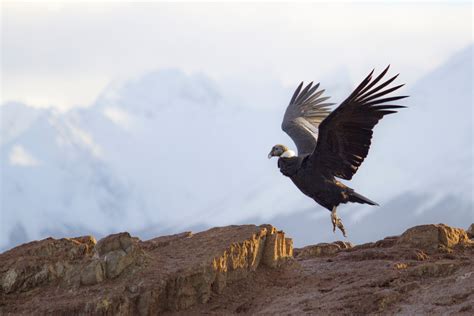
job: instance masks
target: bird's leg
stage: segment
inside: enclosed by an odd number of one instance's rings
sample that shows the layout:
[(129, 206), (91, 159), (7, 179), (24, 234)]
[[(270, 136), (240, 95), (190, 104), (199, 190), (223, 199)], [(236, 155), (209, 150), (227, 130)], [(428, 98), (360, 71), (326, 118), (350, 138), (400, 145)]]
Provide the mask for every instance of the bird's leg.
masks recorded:
[(346, 234), (344, 226), (340, 218), (337, 216), (336, 211), (336, 206), (334, 206), (331, 212), (331, 221), (333, 225), (333, 232), (335, 232), (336, 228), (336, 226), (340, 229), (344, 237), (347, 237)]
[(339, 220), (340, 222), (340, 220), (337, 215), (336, 212), (336, 206), (334, 206), (331, 212), (331, 221), (333, 225), (333, 231), (335, 234), (336, 227)]

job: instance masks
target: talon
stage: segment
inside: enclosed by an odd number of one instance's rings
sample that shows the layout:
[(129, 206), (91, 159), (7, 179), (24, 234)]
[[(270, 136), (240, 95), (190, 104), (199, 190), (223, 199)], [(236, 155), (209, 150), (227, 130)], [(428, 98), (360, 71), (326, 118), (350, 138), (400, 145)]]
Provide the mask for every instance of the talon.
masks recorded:
[(333, 231), (335, 234), (336, 226), (337, 226), (342, 233), (344, 237), (347, 237), (344, 226), (341, 219), (337, 216), (336, 212), (336, 208), (334, 207), (331, 212), (331, 221), (333, 225)]
[(341, 231), (344, 237), (347, 238), (346, 232), (343, 224), (341, 220), (339, 218), (339, 223), (338, 221), (337, 226)]

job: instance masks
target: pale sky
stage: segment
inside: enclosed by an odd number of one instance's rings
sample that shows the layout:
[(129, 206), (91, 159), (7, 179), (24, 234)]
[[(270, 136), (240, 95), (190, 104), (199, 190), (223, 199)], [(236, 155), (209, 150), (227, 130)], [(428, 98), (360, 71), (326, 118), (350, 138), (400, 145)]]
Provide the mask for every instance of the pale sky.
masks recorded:
[(88, 2), (66, 3), (30, 3), (2, 2), (1, 55), (2, 88), (1, 103), (8, 101), (19, 101), (38, 107), (52, 106), (64, 109), (79, 105), (84, 106), (90, 105), (101, 91), (111, 82), (129, 79), (148, 71), (166, 68), (178, 68), (188, 73), (200, 72), (216, 80), (228, 78), (244, 78), (251, 82), (270, 78), (291, 86), (302, 80), (316, 80), (320, 77), (342, 69), (348, 70), (352, 80), (357, 81), (374, 67), (381, 68), (390, 62), (398, 72), (402, 72), (404, 81), (411, 83), (472, 42), (472, 3), (457, 4), (403, 3), (328, 4), (324, 3), (224, 3), (94, 3)]

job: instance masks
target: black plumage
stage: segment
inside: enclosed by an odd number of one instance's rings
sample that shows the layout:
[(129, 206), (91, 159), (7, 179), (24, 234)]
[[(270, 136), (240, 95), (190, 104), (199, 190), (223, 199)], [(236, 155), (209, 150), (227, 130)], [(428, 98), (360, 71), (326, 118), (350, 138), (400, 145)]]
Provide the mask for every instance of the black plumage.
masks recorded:
[(374, 127), (385, 115), (391, 114), (404, 107), (391, 103), (408, 96), (387, 96), (404, 85), (388, 87), (397, 77), (397, 75), (385, 81), (382, 80), (388, 71), (389, 66), (373, 80), (373, 70), (359, 85), (334, 111), (330, 112), (331, 103), (324, 103), (329, 97), (322, 97), (324, 90), (318, 90), (319, 84), (313, 86), (312, 82), (303, 88), (303, 82), (298, 86), (285, 113), (282, 125), (282, 129), (294, 140), (298, 150), (297, 156), (284, 145), (275, 145), (268, 157), (279, 156), (278, 166), (283, 174), (291, 179), (296, 186), (305, 194), (332, 212), (331, 216), (334, 230), (337, 225), (345, 235), (344, 226), (336, 214), (336, 207), (342, 203), (354, 202), (373, 205), (377, 204), (340, 182), (336, 178), (350, 180), (356, 172), (368, 154)]

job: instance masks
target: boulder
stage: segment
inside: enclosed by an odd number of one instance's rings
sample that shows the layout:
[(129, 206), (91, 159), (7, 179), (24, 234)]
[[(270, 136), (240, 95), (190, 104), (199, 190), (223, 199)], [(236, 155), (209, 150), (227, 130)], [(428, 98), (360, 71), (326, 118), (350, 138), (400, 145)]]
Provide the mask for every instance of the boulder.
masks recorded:
[[(105, 278), (114, 278), (118, 276), (128, 267), (133, 264), (140, 264), (143, 252), (140, 248), (138, 238), (131, 237), (128, 232), (121, 233), (110, 235), (100, 240), (95, 247), (95, 258), (99, 259), (100, 264), (103, 268), (105, 273)], [(92, 270), (97, 272), (96, 276), (98, 277), (96, 279), (99, 283), (102, 278), (100, 275), (98, 265), (94, 268), (90, 267), (87, 271), (91, 271)]]
[(397, 245), (401, 246), (431, 250), (436, 250), (442, 248), (452, 248), (459, 244), (466, 244), (470, 243), (469, 239), (465, 231), (459, 228), (455, 228), (442, 224), (432, 224), (430, 225), (424, 225), (416, 226), (405, 231), (397, 241)]
[(127, 253), (131, 253), (136, 246), (139, 240), (138, 238), (132, 238), (128, 232), (123, 232), (121, 233), (113, 234), (106, 237), (100, 240), (95, 246), (95, 250), (99, 256), (103, 256), (108, 253), (113, 252), (111, 251), (121, 250)]

